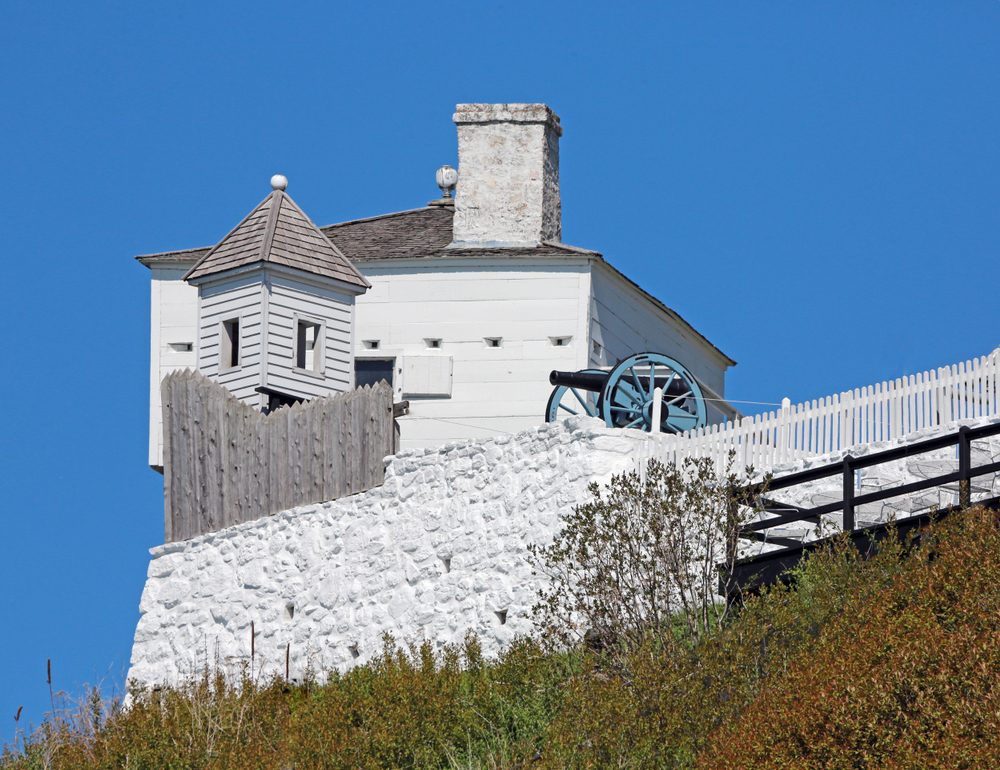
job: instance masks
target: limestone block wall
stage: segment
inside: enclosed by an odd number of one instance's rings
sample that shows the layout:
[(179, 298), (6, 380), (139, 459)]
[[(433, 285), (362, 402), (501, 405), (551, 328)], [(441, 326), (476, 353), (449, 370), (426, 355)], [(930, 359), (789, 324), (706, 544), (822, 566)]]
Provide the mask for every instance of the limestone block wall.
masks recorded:
[(290, 675), (299, 678), (309, 664), (318, 672), (347, 668), (378, 653), (385, 631), (402, 641), (459, 642), (469, 630), (480, 636), (485, 653), (492, 654), (516, 635), (532, 631), (529, 611), (539, 586), (526, 545), (548, 542), (560, 525), (560, 514), (589, 499), (587, 484), (633, 468), (644, 433), (607, 429), (599, 421), (582, 417), (483, 442), (455, 442), (435, 450), (409, 450), (389, 459), (384, 486), (337, 501), (301, 507), (202, 536), (153, 549), (134, 642), (129, 679), (148, 685), (176, 683), (210, 666), (234, 672), (250, 661), (251, 621), (255, 631), (254, 669), (265, 674), (284, 671), (286, 648), (290, 650)]

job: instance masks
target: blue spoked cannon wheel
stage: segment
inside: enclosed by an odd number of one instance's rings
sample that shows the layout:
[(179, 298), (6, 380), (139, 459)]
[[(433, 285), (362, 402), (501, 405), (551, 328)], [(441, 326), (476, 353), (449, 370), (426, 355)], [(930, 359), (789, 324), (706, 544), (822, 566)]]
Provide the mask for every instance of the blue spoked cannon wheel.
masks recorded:
[[(573, 415), (584, 414), (594, 417), (599, 416), (597, 404), (599, 397), (598, 393), (566, 386), (558, 386), (553, 389), (546, 406), (545, 415), (546, 422), (553, 422)], [(604, 375), (608, 374), (604, 370), (596, 369), (585, 369), (582, 373)]]
[(662, 354), (648, 352), (629, 356), (618, 363), (610, 372), (597, 404), (599, 414), (609, 427), (642, 429), (648, 432), (651, 428), (654, 388), (659, 387), (663, 390), (660, 431), (666, 433), (679, 433), (704, 426), (708, 418), (703, 392), (694, 376), (680, 363)]

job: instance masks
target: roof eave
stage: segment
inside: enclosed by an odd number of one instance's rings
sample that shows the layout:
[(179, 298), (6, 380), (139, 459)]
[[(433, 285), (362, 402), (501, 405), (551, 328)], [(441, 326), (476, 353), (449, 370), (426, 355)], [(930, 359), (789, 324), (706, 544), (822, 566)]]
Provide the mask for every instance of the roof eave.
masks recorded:
[(599, 262), (615, 275), (623, 280), (661, 310), (682, 324), (708, 346), (726, 362), (728, 367), (734, 366), (738, 363), (720, 349), (677, 312), (649, 292), (610, 263), (605, 259), (600, 259)]
[(192, 276), (184, 280), (195, 286), (217, 282), (222, 282), (237, 276), (260, 272), (282, 273), (317, 284), (331, 284), (338, 288), (357, 295), (365, 293), (372, 286), (365, 277), (359, 274), (364, 285), (286, 265), (276, 262), (259, 260), (248, 264), (229, 267), (225, 269)]
[(356, 295), (364, 294), (371, 287), (371, 283), (363, 275), (357, 273), (364, 285), (355, 282), (347, 281), (343, 279), (311, 272), (300, 268), (273, 262), (268, 262), (263, 265), (275, 273), (285, 273), (289, 275), (319, 284), (333, 284), (337, 287)]
[(193, 263), (198, 261), (208, 251), (208, 247), (198, 247), (194, 248), (167, 252), (137, 255), (133, 258), (140, 263), (147, 267), (151, 267), (157, 264), (168, 263)]

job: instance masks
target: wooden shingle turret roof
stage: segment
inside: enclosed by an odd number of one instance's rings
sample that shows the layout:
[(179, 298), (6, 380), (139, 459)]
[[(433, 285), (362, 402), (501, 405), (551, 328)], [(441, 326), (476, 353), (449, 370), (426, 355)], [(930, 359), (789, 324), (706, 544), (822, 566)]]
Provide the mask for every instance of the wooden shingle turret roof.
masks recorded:
[(256, 207), (221, 241), (198, 260), (185, 276), (185, 280), (199, 279), (236, 268), (259, 263), (272, 263), (337, 280), (364, 290), (371, 285), (345, 256), (284, 191), (287, 181), (277, 175), (272, 181), (273, 191)]

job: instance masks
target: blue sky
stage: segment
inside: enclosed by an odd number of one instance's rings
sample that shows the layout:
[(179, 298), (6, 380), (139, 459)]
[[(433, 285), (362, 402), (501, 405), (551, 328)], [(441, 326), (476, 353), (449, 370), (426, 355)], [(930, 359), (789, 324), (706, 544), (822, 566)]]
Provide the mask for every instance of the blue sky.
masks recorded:
[(44, 663), (51, 656), (56, 687), (78, 696), (85, 682), (122, 685), (150, 548), (162, 539), (162, 479), (147, 468), (148, 273), (131, 259), (138, 253), (213, 243), (267, 193), (270, 174), (284, 172), (296, 199), (320, 224), (418, 206), (436, 195), (432, 173), (440, 163), (456, 163), (452, 106), (463, 101), (545, 101), (562, 116), (563, 240), (594, 249), (676, 309), (740, 364), (728, 377), (727, 395), (750, 401), (802, 400), (983, 354), (1000, 344), (996, 291), (1000, 270), (1000, 2), (631, 3), (33, 3), (6, 0), (0, 29), (0, 253), (5, 281), (0, 317), (6, 342), (0, 390), (7, 411), (0, 425), (0, 741), (11, 737), (16, 708), (36, 724), (49, 706)]

